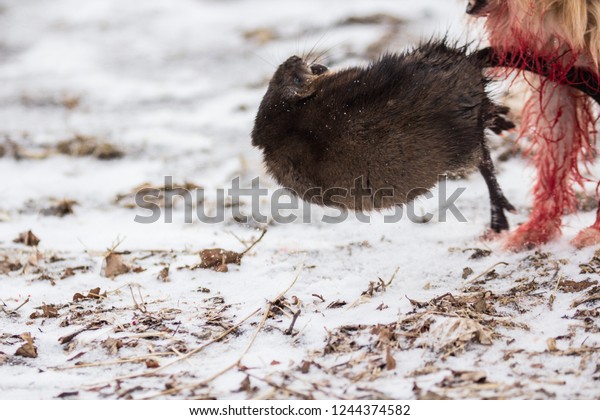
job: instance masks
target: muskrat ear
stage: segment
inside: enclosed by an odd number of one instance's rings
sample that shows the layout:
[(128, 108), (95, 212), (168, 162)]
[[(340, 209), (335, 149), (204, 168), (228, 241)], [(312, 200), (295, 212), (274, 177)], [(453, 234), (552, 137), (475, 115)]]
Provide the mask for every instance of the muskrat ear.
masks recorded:
[(326, 66), (319, 64), (313, 64), (310, 68), (314, 76), (315, 75), (319, 75), (323, 74), (328, 71), (328, 68)]
[(488, 4), (489, 0), (469, 0), (467, 5), (466, 12), (468, 14), (474, 15), (480, 13)]

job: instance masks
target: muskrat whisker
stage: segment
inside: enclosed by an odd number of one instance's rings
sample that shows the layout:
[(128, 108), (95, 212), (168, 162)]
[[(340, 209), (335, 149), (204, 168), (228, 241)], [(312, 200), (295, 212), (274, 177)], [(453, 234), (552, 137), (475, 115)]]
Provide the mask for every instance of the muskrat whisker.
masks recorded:
[(272, 62), (268, 60), (264, 57), (254, 51), (251, 52), (251, 53), (262, 61), (270, 66), (270, 67), (275, 68), (278, 66)]
[(309, 51), (308, 54), (303, 54), (302, 57), (304, 61), (308, 60), (313, 53), (320, 45), (324, 40), (324, 38), (328, 35), (329, 31), (325, 31), (320, 37)]

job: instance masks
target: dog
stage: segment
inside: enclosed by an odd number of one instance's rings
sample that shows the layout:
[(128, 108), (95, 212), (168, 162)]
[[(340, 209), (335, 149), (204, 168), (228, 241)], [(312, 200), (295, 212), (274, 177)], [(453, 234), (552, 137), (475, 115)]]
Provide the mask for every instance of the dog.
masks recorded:
[[(576, 211), (575, 184), (581, 185), (587, 180), (580, 171), (580, 164), (587, 165), (595, 155), (596, 132), (595, 125), (597, 118), (594, 112), (592, 98), (600, 103), (600, 79), (599, 70), (600, 48), (600, 0), (469, 0), (466, 12), (471, 15), (485, 20), (485, 27), (491, 47), (480, 51), (481, 56), (487, 56), (491, 66), (508, 69), (507, 73), (529, 71), (538, 75), (527, 74), (531, 92), (522, 110), (521, 134), (531, 140), (531, 155), (537, 171), (537, 178), (533, 190), (533, 207), (528, 220), (511, 233), (505, 244), (508, 249), (517, 250), (528, 249), (555, 239), (561, 234), (561, 218), (564, 213)], [(578, 248), (600, 244), (600, 206), (594, 224), (578, 233), (571, 243)]]

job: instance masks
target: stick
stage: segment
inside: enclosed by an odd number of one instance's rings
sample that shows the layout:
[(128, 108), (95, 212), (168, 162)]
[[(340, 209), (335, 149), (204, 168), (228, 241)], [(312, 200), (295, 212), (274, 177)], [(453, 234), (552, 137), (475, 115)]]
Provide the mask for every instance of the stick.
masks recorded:
[[(160, 371), (165, 369), (183, 360), (184, 360), (201, 351), (210, 345), (221, 340), (235, 330), (250, 318), (261, 310), (257, 309), (238, 323), (225, 331), (215, 338), (194, 349), (178, 358), (160, 367), (140, 373), (136, 373), (115, 378), (114, 378), (109, 382), (115, 381), (119, 381), (141, 377), (153, 376)], [(97, 383), (90, 386), (97, 386), (104, 383)]]
[(508, 266), (509, 264), (505, 262), (498, 262), (492, 266), (487, 269), (483, 272), (472, 279), (463, 281), (463, 286), (467, 284), (475, 281), (494, 270), (497, 266), (501, 265)]
[(254, 246), (260, 242), (265, 235), (267, 231), (267, 229), (263, 229), (263, 230), (259, 238), (249, 246), (246, 250), (241, 253), (241, 256), (243, 256), (249, 252)]
[(119, 359), (110, 361), (87, 363), (78, 364), (71, 366), (62, 366), (52, 367), (49, 369), (58, 370), (67, 370), (76, 369), (109, 365), (130, 363), (144, 361), (152, 357), (156, 357), (169, 356), (175, 354), (171, 352), (166, 352), (164, 353), (151, 353), (147, 355), (143, 356), (138, 356), (129, 358)]
[[(295, 284), (299, 278), (304, 267), (304, 263), (302, 263), (298, 269), (294, 278), (290, 285), (273, 299), (267, 303), (263, 316), (252, 337), (238, 358), (232, 363), (211, 376), (199, 382), (189, 385), (173, 388), (151, 396), (144, 398), (145, 400), (168, 395), (173, 394), (186, 389), (196, 389), (205, 385), (211, 382), (239, 365), (244, 357), (253, 345), (258, 335), (264, 326), (273, 305), (273, 303), (281, 299)], [(253, 314), (259, 311), (257, 309)]]

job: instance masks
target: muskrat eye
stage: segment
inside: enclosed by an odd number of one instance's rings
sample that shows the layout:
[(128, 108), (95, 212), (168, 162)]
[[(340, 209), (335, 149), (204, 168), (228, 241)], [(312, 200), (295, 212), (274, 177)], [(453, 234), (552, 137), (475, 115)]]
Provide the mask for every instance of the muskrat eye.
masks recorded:
[(328, 69), (326, 66), (318, 64), (315, 64), (310, 67), (313, 74), (316, 75), (320, 75), (328, 71)]
[(297, 76), (294, 76), (293, 81), (296, 85), (300, 85), (302, 84), (302, 80), (301, 77)]

